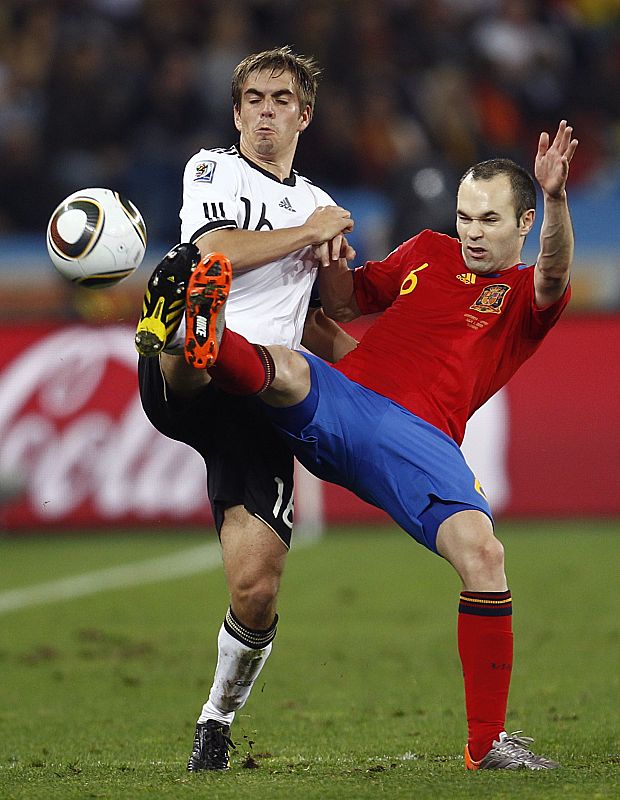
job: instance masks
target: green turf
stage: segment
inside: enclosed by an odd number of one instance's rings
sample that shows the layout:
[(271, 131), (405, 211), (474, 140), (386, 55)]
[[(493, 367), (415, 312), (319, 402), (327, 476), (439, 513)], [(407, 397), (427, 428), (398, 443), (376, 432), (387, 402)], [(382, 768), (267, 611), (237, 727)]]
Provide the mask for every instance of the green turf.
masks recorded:
[[(617, 566), (620, 553), (620, 523), (501, 524), (515, 606), (516, 659), (507, 727), (536, 736), (535, 748), (566, 765), (553, 773), (465, 772), (461, 756), (465, 733), (461, 676), (455, 643), (458, 580), (449, 567), (394, 529), (331, 532), (319, 545), (294, 551), (288, 562), (280, 603), (281, 623), (274, 652), (233, 731), (237, 747), (231, 773), (188, 775), (184, 770), (196, 718), (212, 678), (216, 635), (227, 603), (221, 570), (135, 588), (111, 591), (0, 615), (0, 799), (141, 798), (426, 798), (454, 800), (591, 799), (620, 797), (618, 724), (620, 623), (618, 619)], [(186, 534), (9, 539), (0, 542), (0, 591), (195, 547), (202, 539)]]

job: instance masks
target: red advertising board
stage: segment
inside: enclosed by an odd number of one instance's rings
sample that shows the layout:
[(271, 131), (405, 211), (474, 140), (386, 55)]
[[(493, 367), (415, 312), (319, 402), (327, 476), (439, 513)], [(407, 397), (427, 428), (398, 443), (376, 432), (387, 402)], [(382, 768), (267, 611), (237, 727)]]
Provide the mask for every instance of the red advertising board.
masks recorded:
[[(167, 440), (150, 426), (140, 406), (131, 329), (125, 325), (96, 326), (62, 325), (0, 325), (0, 499), (0, 528), (17, 529), (45, 527), (60, 528), (123, 524), (210, 521), (203, 460), (187, 446)], [(551, 333), (537, 354), (518, 372), (508, 387), (472, 419), (464, 449), (499, 514), (557, 516), (620, 515), (620, 363), (620, 316), (578, 318), (566, 316)], [(323, 506), (327, 521), (372, 521), (386, 517), (338, 487), (322, 486)]]
[(505, 511), (513, 514), (573, 516), (620, 515), (620, 315), (587, 317), (565, 317), (549, 335), (536, 355), (522, 367), (509, 385), (510, 425), (508, 464), (511, 486), (511, 499)]
[(139, 403), (132, 330), (124, 325), (95, 327), (80, 325), (61, 327), (33, 325), (0, 327), (0, 479), (12, 489), (23, 487), (13, 500), (3, 503), (2, 522), (6, 528), (50, 526), (59, 527), (123, 523), (210, 519), (205, 498), (205, 473), (202, 459), (187, 446), (168, 441), (150, 426)]

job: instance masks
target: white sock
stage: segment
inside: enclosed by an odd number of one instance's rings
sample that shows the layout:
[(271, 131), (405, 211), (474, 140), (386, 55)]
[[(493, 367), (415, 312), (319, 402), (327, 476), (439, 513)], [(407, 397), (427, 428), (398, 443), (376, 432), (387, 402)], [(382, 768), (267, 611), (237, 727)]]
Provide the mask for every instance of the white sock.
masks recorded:
[(228, 725), (232, 724), (236, 711), (244, 705), (248, 698), (252, 688), (272, 649), (271, 641), (266, 647), (259, 649), (248, 647), (227, 632), (223, 624), (218, 635), (218, 659), (213, 684), (207, 701), (204, 705), (197, 723), (203, 723), (210, 719), (214, 719)]

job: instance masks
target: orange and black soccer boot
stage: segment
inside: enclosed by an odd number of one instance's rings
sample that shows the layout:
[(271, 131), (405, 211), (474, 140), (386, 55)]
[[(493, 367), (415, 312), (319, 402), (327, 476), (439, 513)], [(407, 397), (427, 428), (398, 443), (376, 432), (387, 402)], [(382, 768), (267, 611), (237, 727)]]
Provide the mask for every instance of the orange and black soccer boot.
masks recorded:
[(140, 355), (148, 357), (156, 356), (168, 346), (173, 338), (185, 311), (187, 286), (192, 272), (200, 262), (200, 252), (194, 244), (182, 243), (172, 248), (155, 268), (148, 282), (143, 302), (142, 312), (135, 336), (135, 347)]
[(187, 288), (185, 355), (186, 361), (192, 366), (199, 369), (206, 369), (214, 364), (225, 325), (224, 306), (228, 297), (232, 280), (232, 268), (230, 260), (221, 253), (212, 253), (203, 257), (191, 274)]

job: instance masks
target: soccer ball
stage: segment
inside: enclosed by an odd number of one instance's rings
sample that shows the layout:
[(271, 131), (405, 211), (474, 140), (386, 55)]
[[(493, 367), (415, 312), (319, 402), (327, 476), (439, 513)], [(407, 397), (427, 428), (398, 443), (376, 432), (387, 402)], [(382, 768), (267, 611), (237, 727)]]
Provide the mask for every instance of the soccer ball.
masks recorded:
[(56, 209), (50, 219), (47, 229), (47, 248), (53, 264), (63, 277), (76, 284), (90, 288), (101, 288), (115, 285), (133, 273), (141, 263), (145, 253), (147, 237), (145, 224), (139, 210), (128, 200), (115, 191), (103, 188), (89, 188), (70, 194)]

